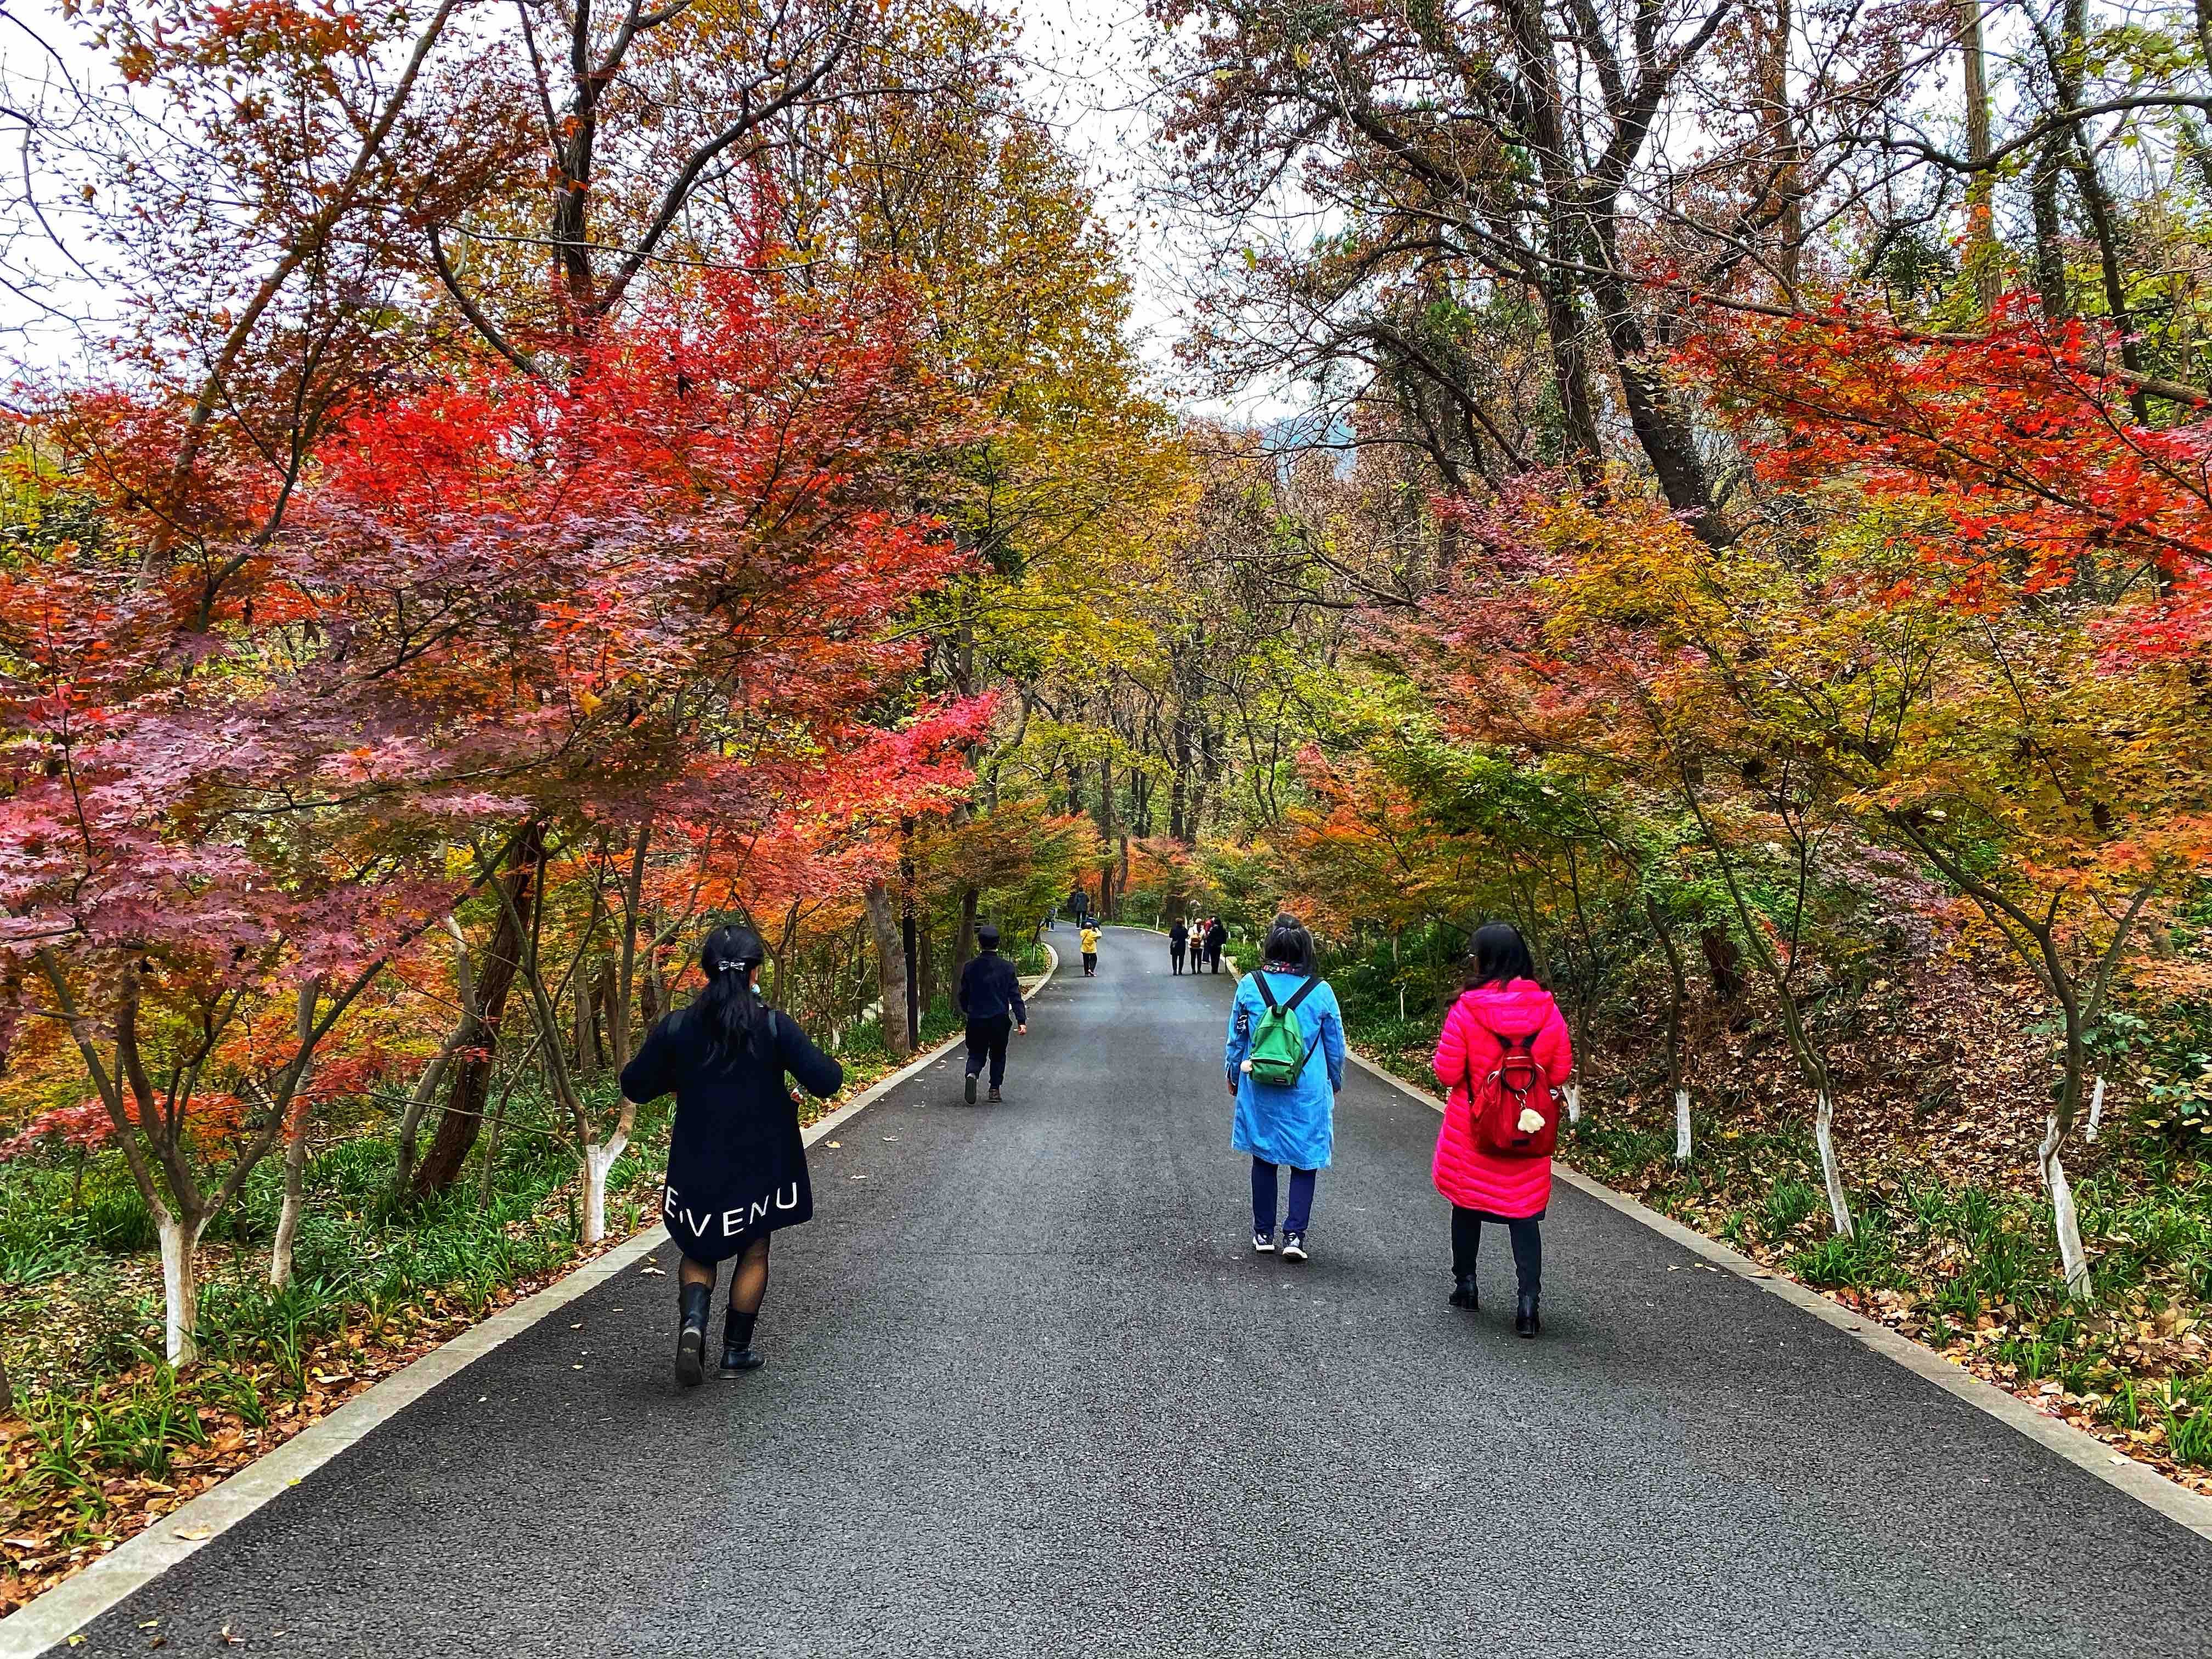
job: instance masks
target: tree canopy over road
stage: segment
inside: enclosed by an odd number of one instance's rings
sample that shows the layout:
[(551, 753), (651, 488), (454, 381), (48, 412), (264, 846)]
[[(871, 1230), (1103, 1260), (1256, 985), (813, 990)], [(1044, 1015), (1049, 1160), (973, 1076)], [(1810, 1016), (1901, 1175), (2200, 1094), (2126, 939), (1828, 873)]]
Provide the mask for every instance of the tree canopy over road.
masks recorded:
[[(687, 953), (712, 920), (745, 917), (769, 942), (768, 992), (868, 1077), (941, 1032), (979, 918), (1023, 940), (1075, 884), (1121, 921), (1220, 913), (1244, 939), (1285, 905), (1313, 924), (1357, 1041), (1401, 1067), (1431, 1042), (1475, 922), (1519, 922), (1585, 1056), (1565, 1156), (2212, 1490), (2212, 10), (2055, 0), (1854, 8), (1768, 0), (1152, 0), (1141, 179), (1185, 285), (1168, 368), (1137, 338), (1134, 234), (1038, 97), (1017, 23), (986, 0), (97, 2), (38, 33), (14, 18), (0, 116), (25, 149), (0, 245), (18, 330), (0, 527), (0, 1368), (5, 1608), (326, 1407), (361, 1378), (648, 1215), (661, 1120), (612, 1082), (649, 1024), (696, 986)], [(1294, 412), (1254, 428), (1221, 414), (1259, 388)]]

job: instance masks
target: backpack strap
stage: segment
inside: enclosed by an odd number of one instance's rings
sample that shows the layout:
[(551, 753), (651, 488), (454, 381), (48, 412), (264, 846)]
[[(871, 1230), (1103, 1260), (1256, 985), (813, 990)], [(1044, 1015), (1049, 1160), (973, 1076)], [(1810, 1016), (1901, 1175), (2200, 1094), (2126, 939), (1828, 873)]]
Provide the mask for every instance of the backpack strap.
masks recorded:
[[(1278, 1007), (1264, 970), (1255, 970), (1251, 977), (1266, 1008), (1272, 1012)], [(1291, 1006), (1296, 1006), (1295, 999)]]
[(1321, 976), (1316, 974), (1309, 975), (1292, 995), (1285, 1006), (1287, 1010), (1295, 1011), (1313, 990), (1322, 983)]

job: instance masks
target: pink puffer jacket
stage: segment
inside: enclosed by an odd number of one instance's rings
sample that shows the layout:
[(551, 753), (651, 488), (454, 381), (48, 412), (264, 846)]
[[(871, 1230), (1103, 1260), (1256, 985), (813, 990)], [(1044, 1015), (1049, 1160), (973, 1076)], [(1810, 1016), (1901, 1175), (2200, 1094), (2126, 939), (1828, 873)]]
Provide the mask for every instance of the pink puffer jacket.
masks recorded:
[(1550, 1158), (1506, 1158), (1485, 1152), (1474, 1142), (1468, 1103), (1468, 1075), (1483, 1076), (1502, 1052), (1499, 1038), (1517, 1039), (1534, 1032), (1533, 1054), (1551, 1089), (1556, 1091), (1571, 1075), (1573, 1062), (1569, 1031), (1552, 995), (1530, 980), (1516, 980), (1504, 986), (1488, 985), (1464, 993), (1445, 1017), (1433, 1061), (1436, 1076), (1450, 1091), (1431, 1166), (1434, 1186), (1453, 1205), (1507, 1218), (1534, 1216), (1547, 1207), (1552, 1182)]

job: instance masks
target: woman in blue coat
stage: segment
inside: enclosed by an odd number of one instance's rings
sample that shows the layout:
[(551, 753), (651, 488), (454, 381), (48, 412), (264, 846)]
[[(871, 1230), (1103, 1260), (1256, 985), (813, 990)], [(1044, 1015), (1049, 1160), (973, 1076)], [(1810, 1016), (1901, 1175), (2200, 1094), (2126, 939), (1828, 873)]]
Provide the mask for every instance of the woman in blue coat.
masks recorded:
[[(1332, 1160), (1334, 1098), (1342, 1087), (1345, 1046), (1340, 1007), (1330, 987), (1317, 976), (1313, 941), (1304, 926), (1286, 914), (1278, 915), (1266, 937), (1262, 969), (1241, 980), (1231, 1014), (1224, 1054), (1227, 1086), (1236, 1103), (1232, 1147), (1251, 1156), (1255, 1250), (1263, 1255), (1274, 1251), (1279, 1166), (1290, 1166), (1288, 1206), (1284, 1218), (1282, 1252), (1288, 1261), (1307, 1260), (1306, 1238), (1317, 1172)], [(1253, 1037), (1269, 1006), (1260, 988), (1262, 977), (1277, 1007), (1293, 1003), (1307, 1058), (1293, 1085), (1277, 1086), (1255, 1081), (1248, 1067)]]

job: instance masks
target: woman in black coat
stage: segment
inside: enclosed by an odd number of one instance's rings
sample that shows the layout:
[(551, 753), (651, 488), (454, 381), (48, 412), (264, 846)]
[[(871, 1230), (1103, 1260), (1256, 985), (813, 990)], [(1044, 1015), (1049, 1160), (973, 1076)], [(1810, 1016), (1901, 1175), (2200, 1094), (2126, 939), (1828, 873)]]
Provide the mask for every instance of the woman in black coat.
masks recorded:
[(718, 1263), (737, 1257), (730, 1284), (720, 1375), (730, 1378), (763, 1364), (750, 1345), (766, 1285), (770, 1233), (811, 1218), (811, 1187), (795, 1103), (784, 1081), (787, 1072), (816, 1097), (829, 1097), (842, 1085), (842, 1066), (817, 1048), (789, 1018), (765, 1006), (756, 988), (765, 946), (748, 927), (722, 927), (709, 934), (700, 952), (707, 988), (685, 1007), (662, 1018), (621, 1074), (625, 1097), (641, 1103), (672, 1091), (678, 1096), (664, 1200), (664, 1224), (684, 1254), (679, 1279), (680, 1314), (675, 1366), (678, 1383), (691, 1387), (703, 1381), (706, 1338)]

